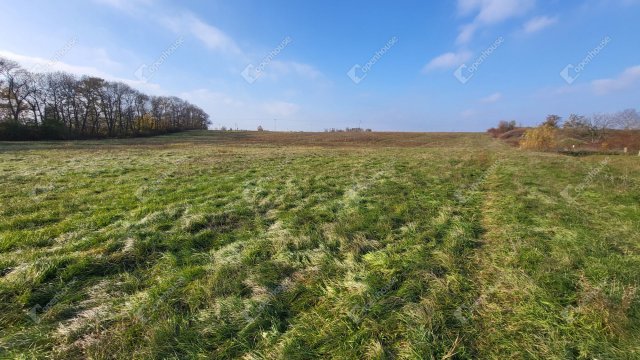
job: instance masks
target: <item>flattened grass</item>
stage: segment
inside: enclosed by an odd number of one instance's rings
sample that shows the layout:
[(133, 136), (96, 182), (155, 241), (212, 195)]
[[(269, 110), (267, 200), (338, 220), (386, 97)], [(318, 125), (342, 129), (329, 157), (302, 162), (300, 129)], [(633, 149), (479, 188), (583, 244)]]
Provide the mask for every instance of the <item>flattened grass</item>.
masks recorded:
[(603, 161), (603, 157), (570, 157), (517, 151), (479, 134), (315, 134), (194, 132), (146, 139), (0, 144), (0, 324), (0, 353), (2, 357), (103, 358), (462, 358), (638, 358), (640, 308), (636, 291), (639, 275), (640, 161), (635, 157), (613, 157), (596, 177), (587, 175)]

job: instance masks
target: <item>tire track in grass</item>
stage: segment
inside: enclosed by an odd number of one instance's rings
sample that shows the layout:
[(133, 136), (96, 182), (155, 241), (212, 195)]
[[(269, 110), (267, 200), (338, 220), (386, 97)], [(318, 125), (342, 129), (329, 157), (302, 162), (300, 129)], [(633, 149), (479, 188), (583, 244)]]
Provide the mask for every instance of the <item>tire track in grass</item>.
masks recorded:
[[(353, 258), (349, 258), (340, 274), (345, 274), (345, 278), (327, 280), (325, 292), (316, 305), (293, 320), (292, 325), (272, 349), (253, 355), (257, 358), (362, 358), (383, 355), (401, 358), (438, 358), (456, 356), (460, 358), (474, 358), (475, 331), (472, 322), (462, 322), (456, 315), (456, 309), (475, 298), (471, 276), (474, 270), (469, 260), (476, 248), (482, 231), (480, 227), (480, 203), (475, 195), (463, 204), (454, 195), (460, 181), (453, 181), (460, 174), (449, 174), (452, 178), (439, 180), (427, 188), (417, 187), (417, 173), (413, 179), (406, 172), (411, 169), (398, 168), (382, 183), (376, 184), (361, 194), (368, 207), (351, 214), (347, 234), (351, 234), (358, 229), (358, 219), (372, 211), (394, 217), (392, 209), (407, 205), (404, 217), (399, 217), (406, 223), (395, 225), (376, 246), (366, 248), (354, 247), (346, 253), (355, 251)], [(482, 161), (471, 160), (466, 163), (474, 167), (475, 173), (487, 172)], [(408, 218), (408, 214), (428, 216), (416, 224)], [(353, 293), (358, 284), (362, 284), (364, 292)]]
[[(638, 318), (637, 273), (632, 270), (640, 264), (637, 247), (628, 247), (624, 255), (615, 251), (615, 247), (634, 243), (637, 238), (632, 226), (614, 228), (613, 223), (630, 225), (637, 220), (637, 205), (630, 202), (626, 205), (615, 197), (622, 193), (633, 196), (635, 190), (622, 181), (611, 183), (605, 176), (594, 178), (588, 189), (592, 195), (581, 197), (578, 204), (565, 200), (561, 194), (568, 184), (574, 186), (582, 181), (581, 173), (588, 174), (590, 169), (597, 168), (600, 159), (575, 159), (546, 154), (525, 153), (510, 156), (511, 160), (490, 183), (485, 203), (483, 223), (488, 232), (483, 238), (485, 245), (475, 258), (478, 269), (477, 279), (483, 300), (477, 309), (476, 332), (484, 334), (478, 343), (478, 352), (481, 358), (597, 358), (602, 359), (637, 358), (639, 353), (637, 328)], [(622, 172), (619, 167), (612, 166), (611, 173)], [(628, 167), (638, 169), (637, 163), (627, 163)], [(624, 159), (619, 159), (617, 166), (621, 166)], [(612, 208), (625, 211), (613, 213)]]
[(479, 248), (481, 238), (484, 232), (481, 221), (483, 200), (486, 195), (483, 189), (485, 184), (493, 175), (501, 164), (500, 160), (489, 163), (487, 158), (475, 159), (472, 170), (476, 176), (472, 177), (471, 182), (457, 187), (449, 204), (442, 207), (434, 223), (437, 238), (442, 244), (442, 249), (436, 252), (436, 257), (452, 271), (448, 274), (446, 286), (438, 289), (433, 296), (439, 316), (432, 330), (433, 336), (431, 347), (438, 351), (429, 349), (420, 354), (423, 357), (448, 359), (449, 358), (472, 359), (477, 358), (476, 342), (479, 335), (474, 326), (477, 305), (482, 301), (474, 279), (477, 268), (471, 260)]

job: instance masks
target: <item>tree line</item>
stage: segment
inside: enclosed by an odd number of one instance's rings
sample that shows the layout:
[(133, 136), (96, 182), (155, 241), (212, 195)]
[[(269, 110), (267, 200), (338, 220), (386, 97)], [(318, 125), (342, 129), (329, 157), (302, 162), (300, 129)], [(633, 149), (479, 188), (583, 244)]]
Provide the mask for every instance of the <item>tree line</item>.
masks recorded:
[(554, 114), (548, 115), (544, 121), (537, 127), (522, 127), (517, 125), (515, 121), (500, 121), (497, 127), (491, 128), (487, 131), (495, 137), (503, 139), (515, 145), (513, 139), (517, 141), (521, 148), (539, 150), (555, 150), (574, 151), (578, 149), (588, 149), (592, 152), (595, 146), (608, 151), (611, 145), (617, 146), (626, 153), (628, 148), (638, 149), (640, 132), (640, 115), (636, 109), (627, 109), (613, 113), (598, 113), (588, 116), (572, 114), (565, 120), (560, 116)]
[[(588, 137), (593, 142), (604, 139), (610, 130), (636, 130), (640, 129), (640, 115), (636, 109), (628, 109), (614, 113), (597, 113), (590, 116), (585, 116), (572, 113), (562, 125), (563, 129), (570, 130), (573, 134)], [(556, 116), (556, 120), (554, 123), (558, 128), (560, 126), (561, 118)], [(546, 119), (549, 122), (551, 115)]]
[(25, 70), (18, 63), (0, 57), (0, 139), (7, 140), (62, 139), (146, 136), (187, 130), (206, 129), (210, 123), (208, 114), (198, 107), (178, 97), (149, 96), (121, 82), (114, 82), (91, 76), (78, 77), (64, 72), (36, 73)]
[[(574, 135), (587, 138), (594, 142), (604, 139), (610, 130), (640, 130), (640, 115), (637, 110), (632, 108), (613, 113), (596, 113), (588, 116), (575, 114), (571, 114), (564, 122), (562, 117), (554, 114), (548, 115), (541, 126), (553, 128), (561, 128)], [(491, 128), (487, 131), (494, 136), (498, 136), (519, 128), (515, 121), (503, 121), (499, 122), (498, 127)]]

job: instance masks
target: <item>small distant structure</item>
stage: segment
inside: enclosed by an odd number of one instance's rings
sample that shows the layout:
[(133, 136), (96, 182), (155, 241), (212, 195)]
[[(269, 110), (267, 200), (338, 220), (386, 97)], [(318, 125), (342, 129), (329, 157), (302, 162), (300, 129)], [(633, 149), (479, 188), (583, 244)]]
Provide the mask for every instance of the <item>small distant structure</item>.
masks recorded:
[(263, 128), (260, 124), (257, 128), (257, 131), (261, 132), (265, 130)]
[(338, 129), (334, 128), (324, 129), (324, 132), (372, 132), (372, 129), (369, 128), (365, 129), (358, 127), (354, 128), (350, 128), (348, 127), (344, 129)]

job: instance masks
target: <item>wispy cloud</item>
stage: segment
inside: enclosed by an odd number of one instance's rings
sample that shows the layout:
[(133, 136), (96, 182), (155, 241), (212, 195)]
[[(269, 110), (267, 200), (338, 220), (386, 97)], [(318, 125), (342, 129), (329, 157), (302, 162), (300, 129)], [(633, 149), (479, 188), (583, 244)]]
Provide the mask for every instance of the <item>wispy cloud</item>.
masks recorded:
[(467, 109), (463, 111), (459, 114), (464, 118), (469, 118), (473, 117), (477, 115), (477, 111), (473, 109)]
[(222, 91), (214, 91), (205, 88), (201, 88), (181, 93), (180, 97), (196, 104), (202, 104), (203, 109), (211, 115), (215, 126), (225, 125), (226, 126), (231, 126), (235, 123), (244, 128), (254, 128), (259, 124), (265, 125), (271, 122), (275, 117), (279, 120), (291, 119), (302, 109), (299, 105), (291, 101), (279, 100), (273, 100), (263, 101), (250, 98), (239, 98), (226, 93)]
[[(154, 9), (150, 7), (153, 0), (135, 0), (131, 2), (127, 0), (94, 0), (99, 2), (127, 12), (137, 7), (146, 9), (145, 17), (153, 19), (164, 28), (179, 35), (188, 34), (200, 41), (207, 49), (229, 56), (239, 63), (249, 63), (253, 60), (260, 61), (258, 57), (253, 56), (254, 52), (242, 50), (234, 38), (216, 26), (206, 22), (192, 12), (180, 10), (170, 14), (159, 8)], [(267, 78), (276, 79), (282, 76), (292, 75), (314, 80), (322, 77), (322, 73), (312, 65), (294, 61), (273, 60), (268, 65), (260, 78)]]
[(70, 73), (76, 75), (87, 75), (103, 77), (107, 78), (107, 74), (106, 74), (94, 67), (73, 65), (60, 61), (52, 62), (48, 59), (32, 56), (14, 53), (9, 51), (0, 50), (0, 57), (4, 57), (17, 62), (26, 69), (37, 67), (44, 67), (49, 71), (53, 72), (58, 71)]
[(471, 41), (478, 27), (479, 26), (475, 23), (471, 23), (465, 25), (460, 28), (459, 34), (456, 40), (456, 43), (461, 44), (465, 44)]
[(182, 16), (182, 22), (181, 26), (191, 33), (195, 37), (201, 41), (204, 45), (213, 50), (235, 55), (242, 55), (242, 52), (236, 42), (228, 35), (218, 28), (203, 21), (194, 15), (189, 13)]
[(36, 68), (41, 69), (46, 69), (47, 72), (63, 72), (75, 75), (79, 77), (84, 76), (90, 76), (99, 77), (111, 81), (122, 82), (132, 87), (153, 95), (161, 95), (165, 93), (161, 87), (157, 84), (131, 79), (124, 78), (112, 75), (92, 66), (83, 66), (70, 64), (62, 61), (50, 62), (52, 60), (0, 50), (0, 57), (4, 57), (18, 62), (23, 68), (28, 69)]
[(611, 78), (595, 80), (592, 83), (592, 87), (595, 93), (599, 95), (603, 95), (628, 89), (640, 82), (640, 64), (626, 69), (616, 78)]
[(94, 0), (95, 2), (100, 4), (109, 6), (115, 9), (126, 13), (131, 14), (135, 13), (140, 7), (145, 7), (153, 5), (153, 0)]
[(243, 53), (233, 38), (217, 27), (206, 22), (191, 12), (179, 10), (175, 11), (171, 11), (171, 14), (162, 11), (153, 0), (93, 0), (98, 3), (112, 7), (133, 16), (143, 17), (146, 19), (153, 19), (165, 28), (176, 33), (183, 34), (188, 33), (203, 43), (207, 48), (227, 54), (236, 55), (243, 55)]
[(535, 6), (535, 0), (458, 0), (458, 13), (462, 16), (468, 16), (475, 14), (473, 21), (461, 27), (457, 40), (457, 44), (464, 44), (471, 41), (476, 31), (483, 27), (499, 23), (514, 17), (520, 16), (525, 14)]
[(453, 68), (462, 64), (471, 58), (472, 54), (467, 51), (460, 51), (458, 52), (448, 52), (438, 56), (434, 58), (427, 64), (423, 67), (423, 72), (426, 72), (438, 69), (448, 69)]
[(274, 101), (272, 102), (267, 102), (263, 104), (263, 108), (266, 113), (272, 116), (281, 117), (289, 117), (295, 114), (300, 110), (300, 106), (294, 103), (282, 101)]
[(503, 96), (502, 95), (499, 91), (481, 99), (480, 100), (481, 103), (495, 103), (502, 99)]
[(543, 16), (539, 16), (531, 19), (524, 24), (523, 29), (525, 33), (529, 34), (537, 32), (557, 23), (559, 18), (555, 17)]
[(323, 76), (321, 72), (311, 65), (297, 62), (293, 61), (281, 61), (275, 60), (271, 62), (270, 67), (271, 72), (274, 76), (283, 75), (295, 75), (303, 77), (309, 79), (317, 79)]
[(185, 92), (183, 92), (180, 96), (190, 101), (198, 103), (202, 103), (213, 104), (214, 106), (218, 106), (222, 105), (228, 107), (239, 108), (245, 106), (244, 102), (234, 98), (233, 97), (221, 92), (212, 91), (208, 89), (203, 88)]
[(105, 48), (96, 48), (88, 50), (92, 55), (96, 62), (104, 67), (111, 69), (120, 69), (124, 66), (120, 62), (113, 59)]

